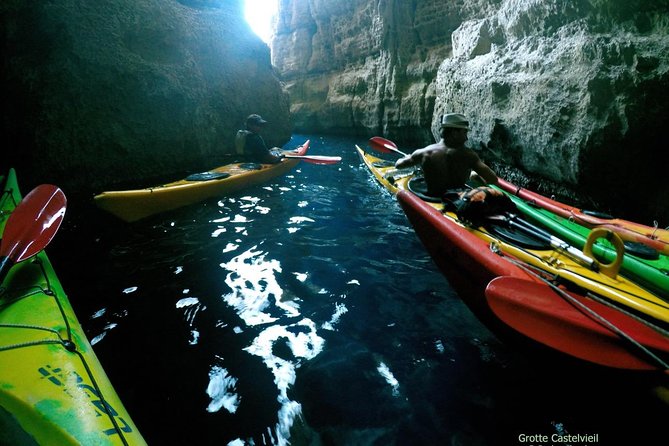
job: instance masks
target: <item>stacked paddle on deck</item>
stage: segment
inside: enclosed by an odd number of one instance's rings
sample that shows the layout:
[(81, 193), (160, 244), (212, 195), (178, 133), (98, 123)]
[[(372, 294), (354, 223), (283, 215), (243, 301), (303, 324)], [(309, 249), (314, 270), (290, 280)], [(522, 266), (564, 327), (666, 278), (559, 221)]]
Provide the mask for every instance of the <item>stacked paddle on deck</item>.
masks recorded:
[[(477, 228), (466, 225), (450, 212), (444, 212), (443, 205), (426, 202), (407, 190), (407, 182), (387, 188), (397, 193), (400, 203), (419, 236), (437, 264), (447, 276), (455, 270), (460, 274), (479, 278), (477, 294), (479, 301), (467, 304), (482, 305), (498, 320), (530, 339), (572, 356), (609, 367), (640, 370), (667, 370), (669, 358), (669, 334), (666, 330), (669, 320), (669, 304), (662, 298), (630, 281), (627, 275), (632, 256), (624, 251), (623, 244), (614, 231), (597, 232), (578, 247), (556, 235), (552, 229), (539, 224), (536, 220), (528, 221), (521, 205), (517, 214), (509, 213), (492, 217), (491, 222), (502, 222), (527, 236), (550, 246), (549, 250), (528, 249), (512, 239), (502, 239), (484, 227)], [(369, 146), (379, 152), (405, 155), (393, 142), (381, 137), (370, 138)], [(371, 156), (358, 150), (368, 166), (383, 185), (383, 178), (392, 176), (392, 166), (381, 172), (369, 163)], [(617, 249), (608, 256), (601, 256), (602, 250), (597, 239), (602, 235), (610, 237)], [(483, 251), (491, 243), (500, 251), (491, 255)], [(572, 266), (557, 256), (574, 260)], [(546, 262), (537, 261), (538, 257), (546, 258)], [(594, 281), (584, 276), (599, 277)], [(476, 235), (484, 244), (469, 235)]]
[(529, 190), (519, 187), (508, 181), (500, 179), (499, 186), (509, 193), (517, 196), (536, 207), (547, 210), (560, 217), (572, 220), (582, 226), (589, 228), (597, 227), (609, 230), (617, 234), (625, 241), (643, 244), (665, 255), (669, 255), (669, 230), (659, 228), (657, 224), (652, 227), (638, 223), (616, 218), (602, 213), (584, 210), (562, 203)]

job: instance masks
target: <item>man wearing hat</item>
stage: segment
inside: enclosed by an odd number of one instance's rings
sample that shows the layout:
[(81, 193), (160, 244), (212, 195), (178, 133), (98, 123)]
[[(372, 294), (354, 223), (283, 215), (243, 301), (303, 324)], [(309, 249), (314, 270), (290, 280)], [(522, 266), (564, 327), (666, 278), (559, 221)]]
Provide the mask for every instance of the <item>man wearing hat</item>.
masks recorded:
[(235, 142), (235, 147), (237, 154), (242, 155), (249, 161), (267, 164), (275, 164), (280, 162), (283, 157), (275, 155), (268, 149), (260, 133), (263, 128), (267, 123), (259, 114), (250, 114), (246, 120), (246, 129), (237, 131)]
[(473, 171), (480, 176), (486, 184), (497, 184), (497, 176), (478, 156), (475, 152), (465, 146), (469, 125), (467, 118), (463, 114), (453, 113), (441, 115), (441, 140), (436, 143), (415, 151), (411, 154), (399, 159), (395, 165), (398, 169), (414, 165), (420, 165), (424, 174), (428, 196), (441, 197), (447, 190), (463, 188)]

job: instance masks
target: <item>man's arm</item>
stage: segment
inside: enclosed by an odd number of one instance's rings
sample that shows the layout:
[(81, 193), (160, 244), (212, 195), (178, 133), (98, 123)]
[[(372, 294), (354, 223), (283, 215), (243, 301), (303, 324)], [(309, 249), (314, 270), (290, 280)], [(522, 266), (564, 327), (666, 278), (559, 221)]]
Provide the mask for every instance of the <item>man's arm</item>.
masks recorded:
[(411, 154), (409, 154), (399, 159), (395, 164), (395, 168), (403, 168), (412, 166), (420, 163), (421, 161), (424, 149), (420, 149), (415, 151)]
[(486, 184), (491, 184), (496, 185), (498, 182), (498, 178), (494, 171), (482, 161), (478, 159), (475, 165), (473, 170), (481, 177)]
[(282, 153), (281, 154), (281, 149), (277, 147), (274, 147), (274, 148), (267, 150), (265, 155), (263, 158), (263, 163), (271, 164), (275, 164), (281, 162), (281, 161), (284, 157)]
[(282, 156), (274, 156), (267, 147), (264, 141), (260, 135), (252, 133), (247, 136), (246, 141), (246, 153), (252, 157), (255, 162), (266, 164), (275, 164), (281, 162)]

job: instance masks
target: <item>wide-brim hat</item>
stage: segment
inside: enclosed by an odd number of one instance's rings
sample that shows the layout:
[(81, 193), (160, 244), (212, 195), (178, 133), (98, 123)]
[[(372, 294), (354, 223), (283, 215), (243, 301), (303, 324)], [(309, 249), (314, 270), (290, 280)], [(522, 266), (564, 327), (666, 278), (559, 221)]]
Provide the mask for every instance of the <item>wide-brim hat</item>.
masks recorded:
[(469, 122), (467, 118), (462, 114), (454, 113), (443, 114), (440, 121), (442, 128), (448, 128), (469, 129)]
[(252, 114), (247, 117), (246, 121), (246, 125), (252, 125), (261, 126), (267, 123), (269, 121), (264, 120), (260, 115), (256, 114)]

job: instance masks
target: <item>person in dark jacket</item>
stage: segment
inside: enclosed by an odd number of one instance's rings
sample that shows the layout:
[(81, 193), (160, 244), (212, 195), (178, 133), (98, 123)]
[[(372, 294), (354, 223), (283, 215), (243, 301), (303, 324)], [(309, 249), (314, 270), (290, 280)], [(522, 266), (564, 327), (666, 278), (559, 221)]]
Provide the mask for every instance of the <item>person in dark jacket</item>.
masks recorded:
[(275, 164), (281, 162), (283, 156), (274, 154), (267, 147), (260, 133), (267, 122), (259, 114), (250, 114), (246, 120), (246, 130), (238, 130), (235, 140), (235, 148), (238, 155), (242, 155), (248, 161), (266, 164)]

